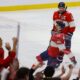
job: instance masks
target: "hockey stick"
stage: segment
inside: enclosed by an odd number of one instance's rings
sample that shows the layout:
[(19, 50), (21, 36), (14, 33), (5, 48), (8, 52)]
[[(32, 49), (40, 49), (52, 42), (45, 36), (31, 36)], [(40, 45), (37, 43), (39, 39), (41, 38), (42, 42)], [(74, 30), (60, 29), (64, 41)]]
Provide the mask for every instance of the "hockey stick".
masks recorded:
[(16, 57), (18, 57), (19, 49), (19, 44), (20, 32), (20, 23), (18, 23), (17, 30), (17, 38), (18, 40), (16, 52)]

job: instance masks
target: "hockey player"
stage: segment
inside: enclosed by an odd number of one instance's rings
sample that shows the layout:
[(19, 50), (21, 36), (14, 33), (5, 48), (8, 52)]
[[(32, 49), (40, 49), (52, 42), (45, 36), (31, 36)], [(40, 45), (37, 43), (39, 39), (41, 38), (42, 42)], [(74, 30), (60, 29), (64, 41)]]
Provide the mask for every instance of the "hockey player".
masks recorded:
[(58, 31), (56, 30), (59, 29), (60, 31), (60, 33), (64, 33), (65, 35), (65, 46), (67, 50), (71, 52), (71, 41), (73, 34), (73, 33), (75, 30), (74, 20), (72, 14), (71, 13), (67, 11), (67, 7), (64, 2), (60, 2), (58, 5), (58, 9), (60, 10), (54, 12), (53, 17), (54, 24), (53, 25), (52, 34), (53, 34)]
[(67, 8), (67, 7), (64, 2), (60, 2), (58, 5), (59, 10), (55, 12), (54, 11), (53, 19), (54, 23), (52, 31), (52, 36), (51, 37), (50, 44), (47, 50), (42, 53), (38, 56), (37, 55), (37, 59), (39, 62), (43, 61), (48, 60), (48, 65), (53, 65), (54, 68), (55, 66), (55, 68), (59, 66), (63, 59), (63, 55), (66, 54), (68, 55), (70, 59), (73, 63), (74, 64), (76, 64), (77, 63), (74, 56), (72, 55), (71, 50), (71, 40), (73, 33), (75, 30), (74, 20), (72, 14), (66, 10)]
[(38, 56), (36, 57), (39, 62), (42, 63), (44, 63), (42, 62), (47, 60), (47, 62), (48, 60), (47, 65), (52, 66), (55, 68), (59, 67), (60, 63), (62, 63), (63, 59), (64, 53), (68, 55), (70, 59), (73, 64), (76, 64), (76, 61), (74, 55), (72, 55), (72, 53), (66, 49), (65, 48), (65, 44), (64, 46), (65, 42), (65, 39), (64, 41), (65, 35), (62, 33), (58, 33), (54, 32), (56, 33), (52, 34), (49, 46), (47, 50), (43, 52)]

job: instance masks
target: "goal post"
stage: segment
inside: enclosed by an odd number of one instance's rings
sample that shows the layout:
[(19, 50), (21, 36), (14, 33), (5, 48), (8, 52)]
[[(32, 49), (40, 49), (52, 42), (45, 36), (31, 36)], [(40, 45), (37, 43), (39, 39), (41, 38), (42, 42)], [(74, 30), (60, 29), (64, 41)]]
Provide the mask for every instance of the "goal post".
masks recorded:
[(20, 23), (18, 23), (17, 30), (17, 38), (18, 40), (16, 52), (16, 57), (18, 57), (19, 49), (19, 44), (20, 32)]

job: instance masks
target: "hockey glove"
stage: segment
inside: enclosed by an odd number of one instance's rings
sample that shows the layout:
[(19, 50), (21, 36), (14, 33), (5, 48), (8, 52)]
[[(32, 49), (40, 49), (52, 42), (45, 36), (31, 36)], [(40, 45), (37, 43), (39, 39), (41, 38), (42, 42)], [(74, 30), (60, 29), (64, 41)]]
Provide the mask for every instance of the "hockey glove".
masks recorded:
[(75, 65), (77, 64), (77, 62), (74, 56), (71, 58), (70, 57), (71, 62)]
[(65, 23), (64, 23), (61, 21), (56, 21), (57, 25), (60, 26), (61, 30), (62, 29), (65, 27)]
[(36, 56), (37, 61), (42, 64), (43, 64), (43, 61), (40, 55), (38, 56)]
[(57, 34), (57, 32), (52, 30), (51, 31), (51, 35)]
[(71, 50), (69, 49), (65, 49), (63, 50), (64, 54), (68, 54), (67, 55), (71, 53)]

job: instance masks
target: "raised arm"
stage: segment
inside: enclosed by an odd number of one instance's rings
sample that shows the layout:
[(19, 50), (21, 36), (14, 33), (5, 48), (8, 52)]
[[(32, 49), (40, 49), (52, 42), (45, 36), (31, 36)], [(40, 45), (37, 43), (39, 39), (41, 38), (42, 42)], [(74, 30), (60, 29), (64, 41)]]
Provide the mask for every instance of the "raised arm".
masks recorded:
[(73, 70), (73, 66), (71, 64), (67, 67), (69, 67), (69, 69), (68, 73), (64, 76), (61, 77), (61, 80), (69, 80), (71, 76)]

